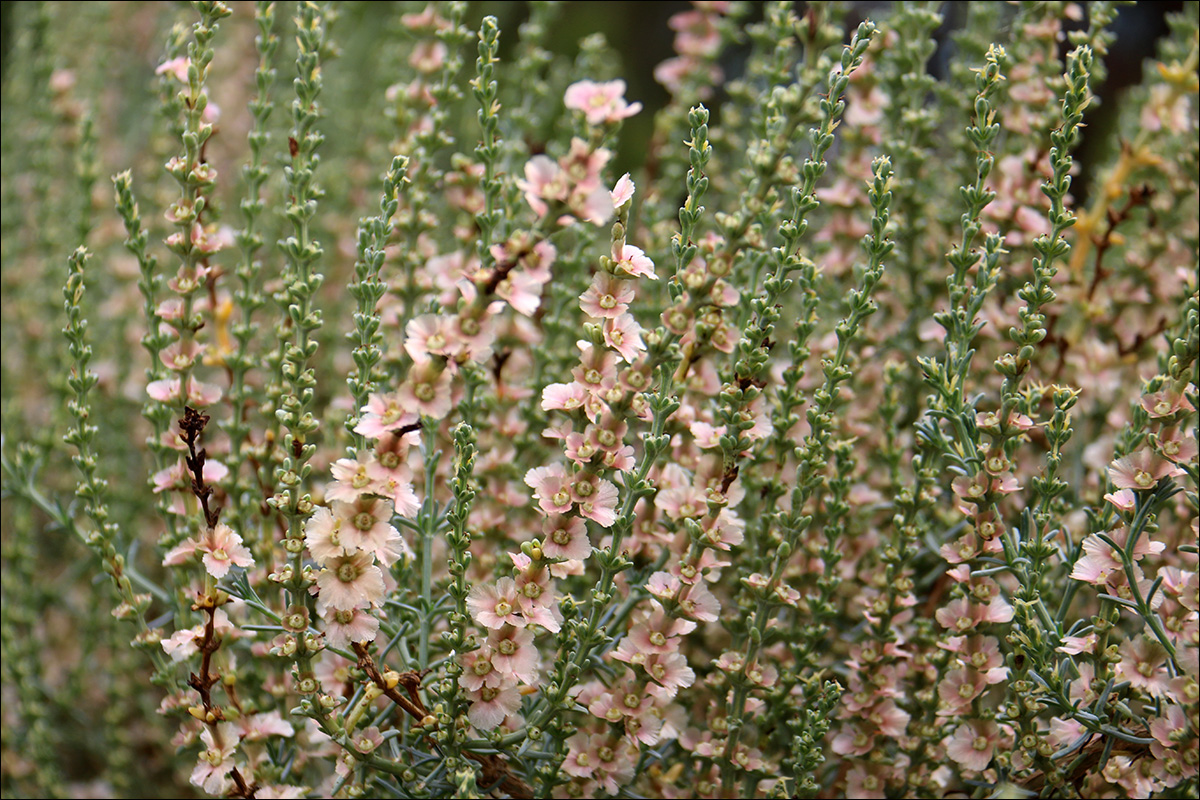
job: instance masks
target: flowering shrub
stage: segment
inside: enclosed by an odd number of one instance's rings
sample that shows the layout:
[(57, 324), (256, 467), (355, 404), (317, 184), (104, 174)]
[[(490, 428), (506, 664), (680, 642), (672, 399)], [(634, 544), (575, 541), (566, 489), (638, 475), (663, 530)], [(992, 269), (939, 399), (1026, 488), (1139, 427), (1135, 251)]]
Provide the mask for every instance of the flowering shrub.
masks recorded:
[[(1197, 4), (1187, 4), (1081, 173), (1076, 157), (1104, 77), (1114, 3), (972, 3), (940, 78), (928, 70), (944, 20), (938, 4), (896, 3), (883, 19), (851, 25), (841, 4), (699, 2), (670, 18), (677, 54), (653, 73), (670, 98), (652, 113), (625, 83), (603, 38), (585, 38), (573, 60), (548, 48), (564, 4), (531, 2), (504, 61), (497, 18), (469, 26), (467, 4), (352, 4), (32, 5), (20, 8), (4, 89), (3, 783), (6, 794), (54, 796), (200, 793), (228, 797), (825, 797), (1194, 797), (1198, 788), (1197, 363)], [(620, 135), (644, 119), (641, 142)]]

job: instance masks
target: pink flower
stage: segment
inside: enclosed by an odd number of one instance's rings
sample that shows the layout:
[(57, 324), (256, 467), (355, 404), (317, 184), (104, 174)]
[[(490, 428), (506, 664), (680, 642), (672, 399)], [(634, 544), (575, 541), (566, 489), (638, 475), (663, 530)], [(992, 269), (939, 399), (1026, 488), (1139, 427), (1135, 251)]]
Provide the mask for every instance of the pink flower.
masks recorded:
[[(1106, 542), (1096, 533), (1085, 539), (1082, 545), (1084, 555), (1074, 564), (1070, 577), (1076, 580), (1098, 585), (1109, 583), (1124, 574), (1124, 563), (1119, 552)], [(1133, 561), (1138, 562), (1147, 555), (1157, 554), (1165, 550), (1165, 544), (1150, 540), (1148, 536), (1141, 536), (1132, 551)], [(1107, 536), (1120, 547), (1124, 547), (1129, 534), (1127, 526), (1122, 526), (1108, 532)]]
[(610, 194), (614, 209), (619, 210), (631, 201), (635, 191), (635, 187), (634, 183), (631, 179), (629, 173), (624, 173), (618, 181)]
[(450, 372), (433, 360), (415, 363), (396, 394), (398, 401), (405, 407), (423, 416), (439, 420), (445, 417), (452, 408)]
[(587, 389), (576, 381), (569, 384), (557, 383), (548, 385), (543, 389), (541, 406), (544, 411), (557, 410), (569, 411), (583, 407), (587, 396)]
[(370, 439), (379, 439), (386, 433), (419, 423), (419, 416), (413, 409), (405, 407), (404, 402), (398, 393), (382, 394), (370, 393), (367, 405), (362, 410), (362, 417), (354, 431)]
[(340, 525), (340, 539), (347, 554), (360, 550), (371, 553), (385, 566), (391, 566), (403, 555), (412, 553), (389, 521), (392, 515), (391, 501), (370, 497), (362, 497), (352, 504), (335, 501), (331, 504), (333, 513), (340, 518), (346, 520), (346, 524)]
[(973, 771), (981, 771), (987, 768), (991, 761), (1000, 738), (1000, 730), (994, 721), (973, 721), (957, 728), (954, 733), (943, 742), (946, 748), (946, 755), (965, 769)]
[(190, 59), (185, 56), (180, 56), (163, 63), (158, 66), (155, 71), (155, 75), (160, 75), (169, 74), (178, 81), (183, 84), (188, 84), (188, 68), (190, 64)]
[(325, 622), (325, 631), (326, 641), (331, 647), (344, 648), (353, 643), (374, 641), (379, 630), (380, 622), (374, 615), (361, 608), (346, 610), (337, 610), (318, 602), (319, 609)]
[(614, 263), (613, 268), (620, 274), (637, 277), (646, 277), (657, 281), (657, 276), (654, 271), (654, 265), (652, 261), (641, 249), (631, 245), (626, 244), (621, 246), (619, 251), (614, 250), (612, 259)]
[(600, 763), (597, 753), (597, 748), (591, 744), (592, 738), (587, 733), (579, 732), (569, 738), (567, 742), (569, 750), (568, 755), (562, 765), (564, 772), (572, 776), (580, 778), (590, 778)]
[(982, 674), (973, 669), (958, 668), (948, 672), (938, 684), (938, 694), (943, 706), (938, 710), (938, 715), (954, 716), (969, 712), (973, 700), (982, 694), (987, 685)]
[(347, 554), (341, 531), (344, 519), (334, 515), (330, 509), (325, 507), (317, 507), (305, 523), (305, 544), (317, 562), (323, 565), (331, 559)]
[(637, 359), (638, 354), (646, 350), (646, 346), (641, 336), (641, 327), (632, 314), (625, 313), (615, 318), (608, 319), (604, 322), (602, 330), (606, 345), (616, 351), (625, 362), (632, 363)]
[(679, 600), (681, 612), (687, 617), (693, 620), (705, 622), (717, 621), (720, 609), (720, 602), (706, 587), (703, 583), (697, 583), (690, 586)]
[(565, 203), (569, 193), (566, 174), (551, 157), (543, 155), (536, 155), (527, 162), (524, 169), (525, 179), (517, 181), (517, 185), (524, 194), (526, 201), (539, 218), (546, 216), (549, 210), (547, 201)]
[(1152, 449), (1144, 448), (1135, 453), (1115, 460), (1108, 468), (1110, 480), (1117, 489), (1148, 490), (1153, 489), (1160, 479), (1185, 474), (1182, 469), (1161, 458)]
[(1143, 635), (1126, 641), (1118, 648), (1122, 659), (1116, 664), (1115, 672), (1120, 679), (1128, 680), (1133, 687), (1161, 697), (1165, 694), (1170, 677), (1166, 670), (1167, 653), (1161, 644)]
[(491, 660), (493, 652), (492, 648), (485, 644), (478, 649), (462, 654), (460, 660), (463, 670), (459, 677), (459, 684), (464, 688), (470, 691), (477, 691), (485, 686), (496, 688), (500, 687), (506, 678), (511, 682), (511, 676), (506, 676), (494, 667)]
[(409, 321), (405, 328), (406, 337), (404, 346), (410, 357), (416, 360), (426, 360), (431, 355), (452, 357), (458, 348), (451, 327), (451, 320), (447, 316), (435, 314), (423, 314)]
[(616, 521), (616, 507), (620, 492), (615, 485), (604, 479), (578, 480), (572, 484), (572, 492), (578, 504), (579, 514), (592, 520), (602, 527), (609, 527)]
[(403, 463), (392, 469), (388, 469), (378, 462), (372, 461), (366, 469), (371, 478), (375, 493), (392, 501), (396, 514), (409, 519), (416, 517), (420, 507), (420, 502), (414, 491), (410, 469)]
[(596, 273), (590, 286), (580, 297), (580, 307), (585, 313), (594, 318), (615, 319), (623, 315), (635, 296), (631, 283), (602, 271)]
[[(217, 386), (197, 381), (194, 376), (189, 376), (188, 383), (187, 402), (196, 407), (207, 407), (217, 402), (222, 397), (222, 390)], [(150, 382), (147, 386), (147, 394), (152, 398), (161, 402), (170, 404), (175, 402), (181, 398), (181, 383), (180, 378), (176, 377)]]
[(586, 559), (591, 553), (591, 545), (588, 537), (584, 520), (579, 517), (569, 517), (555, 514), (545, 518), (542, 523), (543, 540), (542, 547), (544, 553), (547, 557), (580, 560)]
[(472, 589), (467, 599), (467, 606), (476, 622), (490, 629), (498, 629), (507, 624), (516, 627), (524, 627), (525, 621), (520, 614), (520, 603), (516, 582), (511, 578), (499, 578), (495, 584), (476, 584)]
[(852, 723), (841, 730), (832, 740), (831, 749), (834, 753), (843, 756), (862, 756), (874, 750), (874, 736), (865, 731), (858, 723)]
[(566, 473), (566, 467), (560, 462), (549, 466), (533, 468), (526, 473), (524, 482), (535, 491), (541, 509), (546, 515), (567, 513), (572, 507), (573, 499), (571, 491), (571, 480)]
[(521, 706), (521, 696), (514, 684), (506, 687), (498, 688), (484, 686), (474, 691), (468, 691), (468, 695), (473, 701), (468, 711), (468, 718), (475, 727), (481, 730), (491, 730), (499, 726), (507, 716), (519, 713)]
[(1114, 493), (1106, 493), (1103, 498), (1111, 503), (1118, 509), (1122, 511), (1131, 511), (1135, 508), (1136, 502), (1136, 498), (1133, 492), (1129, 489), (1121, 489)]
[(1170, 429), (1161, 432), (1157, 438), (1157, 445), (1162, 454), (1169, 460), (1177, 464), (1192, 462), (1196, 460), (1200, 448), (1191, 430), (1184, 436), (1179, 429)]
[(564, 104), (567, 109), (583, 111), (589, 124), (598, 125), (605, 123), (613, 123), (637, 114), (643, 106), (639, 101), (628, 105), (623, 97), (627, 86), (623, 80), (617, 80), (601, 83), (584, 80), (573, 84), (567, 88), (564, 98)]
[(166, 554), (162, 565), (169, 566), (184, 563), (188, 557), (197, 552), (203, 553), (202, 561), (207, 572), (215, 578), (220, 579), (227, 575), (231, 565), (246, 568), (253, 566), (254, 561), (249, 549), (244, 546), (242, 538), (224, 523), (219, 523), (213, 528), (208, 528), (198, 541), (186, 540)]
[(330, 558), (317, 577), (316, 585), (309, 590), (319, 596), (321, 602), (331, 609), (347, 611), (376, 605), (382, 600), (385, 590), (382, 572), (374, 563), (374, 557), (369, 553), (360, 550), (352, 555)]
[(229, 783), (227, 777), (235, 766), (233, 758), (239, 741), (235, 725), (229, 722), (222, 722), (213, 727), (205, 726), (200, 735), (205, 748), (200, 755), (199, 760), (190, 777), (190, 782), (212, 795), (224, 795)]
[(1012, 607), (1000, 597), (996, 596), (987, 605), (973, 602), (968, 597), (961, 597), (951, 601), (944, 607), (936, 611), (935, 618), (945, 628), (961, 633), (972, 631), (977, 625), (989, 622), (1003, 623), (1011, 621), (1013, 614)]
[(534, 643), (534, 636), (531, 630), (506, 626), (489, 632), (487, 644), (491, 651), (491, 664), (495, 669), (512, 676), (517, 681), (528, 684), (536, 684), (539, 662), (539, 655)]

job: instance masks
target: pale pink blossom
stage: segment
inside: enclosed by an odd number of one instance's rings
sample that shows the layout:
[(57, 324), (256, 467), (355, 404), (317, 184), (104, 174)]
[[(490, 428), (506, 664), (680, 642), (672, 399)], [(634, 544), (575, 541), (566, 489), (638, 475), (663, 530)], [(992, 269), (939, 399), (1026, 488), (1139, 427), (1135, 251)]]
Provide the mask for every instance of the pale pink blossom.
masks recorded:
[(358, 433), (370, 439), (378, 439), (388, 432), (396, 431), (419, 423), (419, 417), (413, 408), (407, 407), (398, 393), (379, 394), (370, 393), (367, 404), (362, 410), (362, 417), (354, 429)]
[(624, 244), (618, 251), (614, 250), (612, 255), (613, 269), (617, 271), (616, 274), (637, 277), (646, 277), (657, 281), (657, 276), (654, 271), (653, 261), (639, 248), (632, 245)]
[(602, 327), (603, 334), (606, 345), (616, 351), (624, 362), (633, 363), (637, 358), (639, 354), (647, 349), (641, 335), (641, 327), (632, 314), (625, 313), (615, 318), (606, 319)]
[(460, 663), (463, 669), (459, 677), (459, 684), (464, 688), (470, 691), (477, 691), (485, 686), (493, 688), (499, 688), (507, 677), (511, 683), (512, 678), (497, 670), (492, 663), (493, 649), (485, 643), (480, 648), (460, 655)]
[(239, 741), (235, 724), (228, 722), (221, 722), (213, 726), (205, 726), (200, 735), (204, 748), (200, 754), (198, 763), (190, 777), (190, 782), (212, 795), (224, 795), (230, 783), (227, 777), (235, 767), (234, 756)]
[(616, 508), (619, 497), (619, 491), (615, 485), (604, 479), (595, 479), (595, 482), (578, 480), (571, 485), (581, 515), (592, 520), (602, 527), (608, 528), (616, 521)]
[(162, 63), (155, 70), (155, 75), (161, 75), (168, 74), (182, 84), (188, 84), (188, 70), (190, 63), (190, 59), (185, 56), (180, 56)]
[(956, 728), (955, 732), (943, 742), (948, 757), (966, 770), (979, 771), (986, 769), (991, 762), (1000, 739), (1001, 731), (994, 721), (972, 721)]
[(359, 551), (350, 555), (330, 558), (317, 576), (316, 585), (309, 591), (319, 595), (321, 602), (331, 609), (347, 611), (372, 606), (382, 601), (385, 589), (382, 572), (374, 563), (374, 558), (370, 553)]
[(552, 465), (530, 469), (525, 475), (524, 482), (535, 491), (541, 510), (546, 514), (564, 514), (572, 508), (573, 500), (571, 489), (571, 480), (566, 471), (566, 467), (560, 462)]
[(580, 297), (580, 307), (585, 313), (594, 318), (615, 319), (625, 314), (635, 295), (631, 283), (606, 272), (601, 271), (596, 273), (590, 286)]
[(410, 368), (408, 376), (400, 386), (396, 394), (398, 401), (406, 408), (420, 415), (437, 420), (444, 418), (453, 407), (451, 395), (451, 373), (433, 360), (423, 362), (417, 362)]
[(567, 89), (564, 98), (564, 104), (567, 109), (583, 111), (589, 124), (594, 125), (613, 123), (637, 114), (642, 108), (642, 104), (638, 102), (628, 104), (623, 97), (627, 86), (623, 80), (617, 80), (601, 83), (585, 80), (571, 84)]
[(635, 187), (634, 183), (631, 179), (629, 173), (624, 173), (617, 182), (610, 194), (614, 210), (619, 210), (631, 201), (635, 191)]
[(1168, 657), (1167, 652), (1161, 644), (1143, 635), (1126, 641), (1118, 648), (1121, 658), (1114, 670), (1120, 679), (1129, 681), (1132, 687), (1143, 690), (1155, 696), (1161, 696), (1165, 694), (1170, 677), (1166, 666)]
[(247, 568), (253, 566), (254, 560), (249, 549), (244, 546), (241, 536), (223, 523), (218, 522), (216, 526), (208, 529), (196, 541), (188, 539), (167, 553), (163, 561), (164, 566), (184, 564), (188, 557), (198, 552), (203, 554), (202, 561), (208, 574), (218, 579), (224, 578), (232, 565)]
[(468, 710), (468, 718), (475, 727), (481, 730), (491, 730), (499, 726), (507, 716), (519, 713), (521, 706), (521, 696), (514, 683), (513, 685), (496, 688), (484, 686), (477, 690), (466, 692), (472, 702)]
[(318, 602), (319, 609), (325, 622), (325, 635), (327, 644), (336, 648), (345, 648), (352, 643), (371, 642), (376, 638), (380, 624), (379, 619), (364, 609), (360, 608), (345, 610), (333, 609)]
[(543, 519), (542, 526), (543, 537), (542, 546), (543, 553), (550, 558), (574, 559), (579, 560), (586, 559), (591, 553), (591, 546), (586, 529), (586, 524), (581, 517), (567, 517), (556, 513)]
[(391, 501), (397, 515), (410, 519), (415, 518), (420, 508), (420, 501), (414, 490), (411, 471), (406, 464), (400, 464), (392, 469), (385, 468), (379, 461), (371, 461), (367, 468), (368, 474), (371, 478), (375, 493)]
[(495, 669), (514, 678), (521, 683), (530, 684), (536, 683), (540, 658), (535, 644), (533, 632), (526, 628), (521, 629), (510, 626), (503, 627), (489, 631), (487, 645), (491, 651), (490, 662)]
[(346, 521), (340, 527), (340, 538), (346, 555), (361, 550), (371, 553), (385, 566), (390, 566), (402, 556), (412, 554), (395, 527), (390, 524), (392, 506), (390, 501), (372, 497), (362, 497), (353, 503), (333, 501), (330, 506), (335, 516)]
[(469, 611), (476, 622), (490, 629), (498, 629), (506, 625), (522, 628), (526, 623), (522, 616), (517, 584), (512, 578), (503, 577), (497, 580), (495, 584), (474, 584), (466, 601)]
[(1161, 478), (1176, 476), (1184, 474), (1183, 470), (1158, 456), (1152, 449), (1144, 448), (1134, 453), (1115, 460), (1108, 468), (1110, 480), (1117, 489), (1129, 489), (1141, 491), (1153, 489)]
[(555, 410), (569, 411), (583, 407), (587, 396), (587, 389), (577, 381), (569, 384), (557, 383), (547, 385), (543, 390), (541, 408), (546, 411)]
[(548, 202), (565, 203), (569, 194), (569, 189), (566, 174), (554, 159), (544, 155), (536, 155), (527, 162), (524, 169), (525, 179), (517, 181), (517, 185), (523, 193), (527, 202), (538, 217), (545, 217), (549, 210)]

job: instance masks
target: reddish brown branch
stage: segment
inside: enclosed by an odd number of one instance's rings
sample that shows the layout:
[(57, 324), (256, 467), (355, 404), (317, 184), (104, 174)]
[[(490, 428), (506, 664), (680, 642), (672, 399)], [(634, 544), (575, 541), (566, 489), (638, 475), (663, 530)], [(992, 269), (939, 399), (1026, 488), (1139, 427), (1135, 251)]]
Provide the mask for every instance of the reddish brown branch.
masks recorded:
[(178, 422), (189, 452), (185, 457), (185, 462), (192, 476), (192, 491), (201, 503), (206, 524), (210, 529), (216, 527), (220, 514), (220, 508), (212, 509), (209, 502), (214, 489), (205, 483), (203, 472), (207, 454), (206, 449), (198, 446), (201, 435), (209, 420), (209, 416), (190, 407), (185, 407), (185, 414)]

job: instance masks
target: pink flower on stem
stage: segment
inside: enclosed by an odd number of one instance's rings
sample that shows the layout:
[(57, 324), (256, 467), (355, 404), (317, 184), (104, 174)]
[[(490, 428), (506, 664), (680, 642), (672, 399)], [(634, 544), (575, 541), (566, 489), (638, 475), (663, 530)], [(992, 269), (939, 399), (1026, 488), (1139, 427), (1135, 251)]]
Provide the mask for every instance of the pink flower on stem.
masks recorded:
[(945, 628), (960, 633), (966, 633), (974, 630), (978, 625), (986, 623), (1003, 623), (1011, 621), (1013, 614), (1013, 608), (1000, 597), (995, 597), (986, 605), (974, 602), (967, 597), (961, 597), (951, 601), (936, 612), (935, 619)]
[(592, 520), (602, 527), (609, 527), (616, 521), (616, 507), (620, 492), (615, 485), (604, 479), (584, 473), (571, 483), (571, 492), (581, 515)]
[(875, 737), (867, 731), (859, 723), (852, 723), (841, 730), (832, 740), (831, 749), (834, 753), (843, 756), (864, 756), (875, 748)]
[(632, 245), (625, 244), (612, 253), (613, 268), (616, 274), (634, 277), (645, 277), (657, 281), (657, 276), (654, 271), (653, 261), (639, 248)]
[(531, 630), (504, 626), (488, 632), (487, 645), (491, 653), (490, 662), (495, 669), (514, 678), (521, 683), (530, 684), (536, 683), (540, 659)]
[(451, 374), (437, 358), (426, 361), (413, 363), (408, 375), (396, 393), (399, 401), (404, 407), (413, 411), (422, 416), (438, 420), (444, 418), (452, 409), (451, 386)]
[(511, 578), (504, 577), (497, 580), (495, 584), (476, 584), (472, 589), (467, 599), (467, 605), (472, 616), (478, 624), (490, 629), (498, 629), (507, 624), (516, 627), (524, 627), (526, 621), (520, 614), (520, 602), (516, 582)]
[(535, 491), (541, 510), (546, 514), (563, 514), (570, 510), (574, 501), (571, 490), (571, 479), (567, 474), (564, 464), (557, 463), (548, 466), (533, 468), (526, 473), (524, 482)]
[(543, 389), (541, 406), (544, 411), (556, 410), (571, 411), (583, 407), (587, 399), (587, 390), (581, 383), (573, 382), (568, 384), (558, 383), (548, 385)]
[(200, 755), (199, 760), (190, 777), (190, 782), (212, 795), (224, 795), (229, 783), (228, 776), (235, 766), (233, 758), (239, 741), (235, 725), (229, 722), (222, 722), (214, 726), (205, 726), (200, 735), (205, 748)]
[(590, 286), (580, 297), (580, 307), (589, 316), (599, 319), (615, 319), (625, 314), (629, 305), (636, 297), (631, 283), (606, 272), (601, 271), (596, 273)]
[(1163, 456), (1174, 463), (1179, 464), (1195, 462), (1200, 448), (1191, 430), (1184, 435), (1178, 428), (1162, 431), (1157, 438), (1157, 445)]
[(419, 423), (419, 416), (412, 408), (406, 407), (403, 398), (397, 393), (384, 394), (370, 393), (367, 405), (362, 410), (362, 417), (354, 431), (370, 439), (378, 439), (391, 432)]
[(1170, 417), (1182, 409), (1186, 409), (1190, 407), (1183, 393), (1173, 388), (1165, 388), (1157, 392), (1142, 396), (1140, 403), (1143, 409), (1153, 418), (1161, 418)]
[(520, 712), (521, 704), (521, 696), (515, 684), (498, 687), (483, 686), (477, 690), (467, 692), (468, 698), (472, 700), (468, 713), (468, 718), (475, 727), (481, 730), (491, 730), (499, 726), (506, 717)]
[(379, 620), (372, 614), (361, 608), (345, 610), (337, 610), (318, 602), (318, 609), (325, 622), (325, 633), (327, 645), (337, 648), (345, 648), (352, 643), (371, 642), (376, 638), (380, 624)]
[(331, 609), (347, 611), (376, 605), (382, 600), (385, 589), (382, 572), (374, 563), (374, 558), (369, 552), (359, 551), (351, 555), (330, 558), (317, 577), (316, 585), (309, 591), (319, 595), (321, 602)]
[(371, 553), (385, 566), (391, 566), (403, 555), (411, 553), (398, 532), (390, 523), (393, 508), (389, 500), (364, 496), (353, 503), (335, 501), (330, 505), (334, 515), (346, 521), (340, 528), (341, 534), (340, 538), (347, 553), (362, 550)]
[(569, 194), (568, 179), (566, 174), (554, 159), (544, 155), (536, 155), (527, 162), (524, 169), (525, 179), (517, 181), (517, 186), (524, 194), (526, 201), (539, 218), (546, 216), (549, 210), (548, 202), (565, 203)]
[(641, 327), (632, 314), (626, 313), (614, 318), (606, 319), (602, 328), (605, 344), (618, 353), (622, 360), (628, 363), (633, 363), (637, 358), (639, 354), (647, 349), (641, 335), (642, 331)]
[(1119, 648), (1121, 659), (1115, 667), (1116, 675), (1121, 679), (1129, 681), (1132, 687), (1143, 690), (1155, 696), (1165, 696), (1170, 678), (1166, 668), (1167, 652), (1163, 646), (1143, 635), (1133, 639), (1126, 640)]
[(227, 575), (231, 565), (246, 568), (253, 566), (254, 561), (249, 549), (244, 546), (242, 538), (224, 523), (218, 523), (215, 527), (206, 529), (198, 541), (188, 539), (167, 553), (163, 562), (164, 566), (178, 565), (185, 562), (187, 558), (197, 552), (203, 554), (202, 561), (208, 574), (219, 580)]
[(631, 202), (635, 191), (635, 187), (634, 183), (631, 179), (629, 173), (624, 173), (617, 182), (610, 194), (614, 210), (619, 210), (624, 206)]
[(966, 770), (983, 771), (990, 764), (1001, 736), (1001, 731), (994, 721), (972, 721), (958, 727), (953, 734), (944, 741), (947, 756)]
[(1115, 460), (1108, 468), (1109, 476), (1114, 486), (1120, 489), (1127, 489), (1142, 491), (1153, 489), (1161, 478), (1183, 475), (1184, 471), (1179, 467), (1161, 458), (1151, 448), (1144, 448), (1135, 453)]
[(583, 111), (589, 124), (598, 125), (617, 122), (636, 114), (642, 109), (642, 104), (638, 102), (630, 104), (625, 101), (624, 96), (626, 85), (622, 79), (601, 83), (586, 80), (573, 83), (567, 88), (564, 98), (564, 104), (567, 109)]
[(591, 546), (586, 529), (586, 524), (581, 517), (569, 517), (555, 514), (545, 518), (542, 523), (543, 540), (542, 545), (543, 552), (547, 557), (574, 560), (583, 560), (591, 555)]
[(182, 84), (188, 84), (188, 70), (190, 63), (190, 59), (185, 56), (180, 56), (162, 63), (155, 70), (156, 75), (160, 75), (168, 74)]
[(415, 360), (425, 360), (434, 355), (452, 358), (458, 348), (451, 326), (451, 319), (445, 315), (431, 314), (423, 314), (409, 321), (405, 328), (406, 337), (404, 346), (410, 357)]
[(706, 587), (703, 583), (695, 583), (685, 590), (679, 599), (680, 609), (685, 616), (693, 620), (704, 622), (710, 622), (715, 621), (719, 618), (720, 602)]
[(500, 688), (506, 676), (493, 666), (491, 659), (494, 651), (486, 643), (481, 648), (460, 655), (460, 662), (463, 670), (459, 677), (459, 684), (469, 691), (477, 691), (486, 686), (493, 688)]
[[(1097, 533), (1087, 537), (1082, 544), (1083, 556), (1074, 564), (1070, 578), (1096, 585), (1108, 584), (1120, 576), (1124, 576), (1124, 562), (1119, 551), (1106, 542)], [(1131, 553), (1134, 563), (1148, 555), (1158, 554), (1165, 549), (1165, 544), (1150, 540), (1148, 536), (1141, 536), (1135, 545)], [(1121, 526), (1108, 532), (1107, 536), (1121, 548), (1125, 546), (1129, 532), (1127, 526)]]

